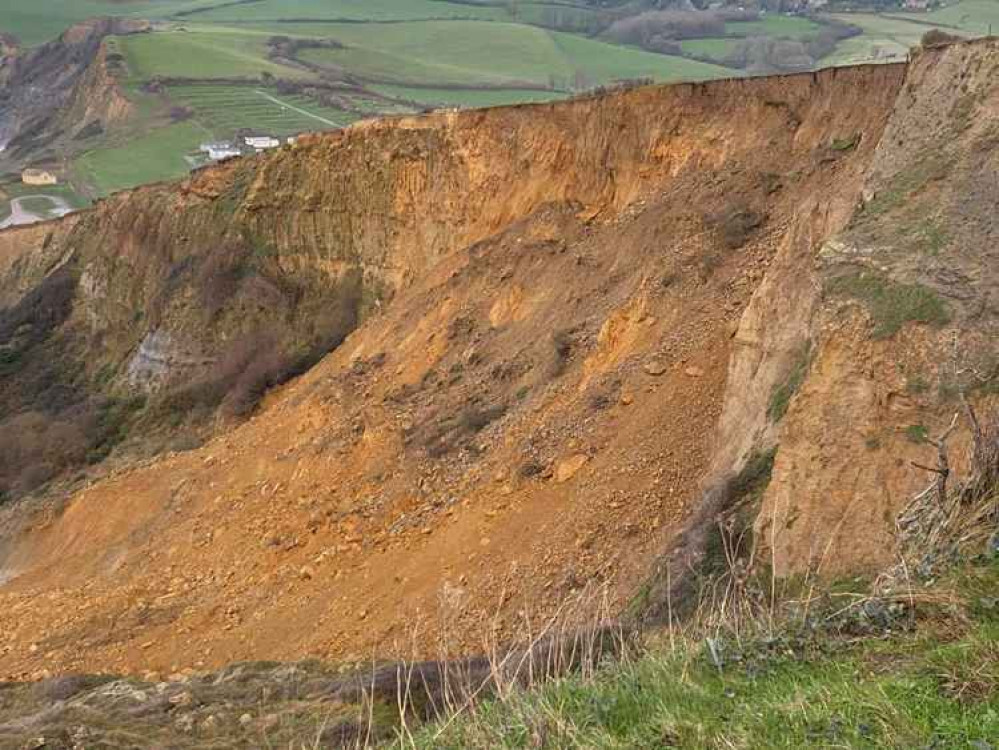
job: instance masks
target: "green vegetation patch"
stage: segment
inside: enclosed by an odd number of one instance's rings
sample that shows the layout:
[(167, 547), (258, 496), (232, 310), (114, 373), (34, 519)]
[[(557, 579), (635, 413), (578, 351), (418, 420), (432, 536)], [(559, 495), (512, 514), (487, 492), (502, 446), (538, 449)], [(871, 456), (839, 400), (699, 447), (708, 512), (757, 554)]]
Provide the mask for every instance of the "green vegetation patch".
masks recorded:
[(945, 178), (950, 172), (951, 163), (942, 156), (924, 158), (898, 173), (858, 214), (857, 219), (863, 221), (884, 215), (903, 205), (917, 193), (930, 183)]
[[(708, 649), (651, 654), (633, 662), (607, 668), (590, 681), (579, 678), (558, 681), (532, 692), (519, 692), (504, 701), (488, 702), (470, 717), (419, 732), (410, 747), (423, 748), (755, 748), (913, 748), (918, 747), (983, 748), (999, 734), (999, 711), (987, 701), (960, 702), (942, 682), (939, 670), (954, 670), (956, 683), (974, 675), (975, 657), (995, 657), (995, 633), (983, 630), (948, 649), (931, 650), (927, 656), (913, 655), (913, 664), (899, 663), (879, 666), (865, 658), (873, 646), (843, 647), (843, 652), (813, 659), (776, 658), (768, 664), (734, 664), (716, 668), (707, 655)], [(991, 694), (994, 685), (984, 682), (977, 690)], [(976, 663), (994, 672), (987, 660)]]
[(306, 61), (346, 71), (373, 82), (409, 86), (511, 87), (520, 86), (560, 90), (583, 89), (621, 79), (650, 78), (661, 81), (714, 78), (732, 74), (725, 68), (678, 57), (657, 54), (521, 24), (466, 21), (401, 23), (388, 25), (341, 24), (327, 26), (328, 34), (345, 45), (342, 49), (330, 48), (306, 49), (300, 54)]
[(741, 40), (730, 38), (702, 38), (685, 40), (680, 43), (683, 54), (709, 58), (716, 60), (724, 60), (735, 51)]
[(192, 117), (215, 138), (231, 139), (237, 130), (246, 129), (278, 135), (333, 129), (351, 124), (358, 119), (357, 115), (321, 105), (301, 94), (283, 94), (275, 89), (253, 84), (243, 85), (215, 83), (172, 85), (167, 89), (171, 101), (190, 110)]
[(860, 134), (856, 133), (848, 137), (842, 138), (836, 138), (831, 142), (830, 147), (832, 150), (841, 152), (850, 151), (856, 148), (860, 141)]
[[(661, 640), (637, 656), (605, 665), (593, 675), (575, 675), (487, 701), (471, 711), (400, 737), (397, 748), (508, 748), (853, 748), (886, 749), (939, 748), (975, 750), (992, 747), (999, 734), (999, 604), (994, 596), (999, 580), (999, 563), (993, 560), (961, 571), (955, 592), (962, 611), (936, 615), (931, 604), (915, 606), (922, 616), (914, 625), (905, 606), (830, 591), (831, 601), (854, 600), (834, 616), (816, 611), (809, 624), (799, 629), (790, 623), (757, 636), (739, 638), (714, 630), (709, 638), (680, 634), (672, 641)], [(853, 593), (857, 582), (844, 582)]]
[(191, 169), (191, 163), (184, 156), (197, 151), (198, 145), (211, 134), (195, 123), (185, 122), (162, 128), (119, 145), (94, 150), (86, 154), (77, 161), (76, 168), (82, 179), (93, 187), (96, 193), (104, 195), (120, 190), (151, 182), (183, 176)]
[(944, 302), (931, 290), (919, 284), (906, 284), (893, 282), (880, 274), (868, 272), (850, 274), (831, 279), (826, 285), (826, 291), (830, 294), (854, 298), (864, 304), (874, 324), (874, 338), (890, 338), (908, 322), (914, 322), (939, 326), (946, 324), (950, 317)]
[(392, 85), (378, 85), (371, 88), (376, 91), (390, 97), (415, 102), (432, 107), (486, 107), (531, 102), (545, 102), (564, 98), (565, 94), (554, 91), (508, 89), (441, 89)]
[(950, 242), (950, 233), (939, 219), (927, 218), (912, 222), (904, 233), (905, 239), (909, 245), (918, 251), (930, 255), (936, 255)]
[(179, 29), (121, 37), (118, 45), (126, 59), (131, 75), (136, 78), (171, 77), (200, 79), (223, 78), (258, 78), (264, 72), (285, 78), (306, 77), (307, 72), (274, 63), (268, 59), (267, 33), (259, 31), (247, 31), (219, 26), (195, 30)]
[(733, 76), (731, 69), (707, 63), (610, 44), (570, 34), (552, 32), (552, 36), (572, 70), (580, 70), (593, 81), (598, 84), (624, 79), (649, 78), (663, 82), (690, 80), (705, 80)]
[(811, 357), (811, 345), (809, 341), (796, 352), (793, 360), (791, 369), (784, 381), (777, 385), (772, 392), (767, 412), (768, 417), (772, 423), (778, 423), (786, 413), (791, 399), (803, 383), (806, 376)]
[(509, 3), (469, 2), (441, 2), (437, 0), (259, 0), (247, 3), (236, 3), (220, 0), (206, 5), (214, 6), (195, 13), (186, 12), (183, 17), (195, 22), (216, 21), (248, 21), (301, 20), (398, 21), (436, 19), (462, 19), (507, 20), (511, 18), (508, 8)]

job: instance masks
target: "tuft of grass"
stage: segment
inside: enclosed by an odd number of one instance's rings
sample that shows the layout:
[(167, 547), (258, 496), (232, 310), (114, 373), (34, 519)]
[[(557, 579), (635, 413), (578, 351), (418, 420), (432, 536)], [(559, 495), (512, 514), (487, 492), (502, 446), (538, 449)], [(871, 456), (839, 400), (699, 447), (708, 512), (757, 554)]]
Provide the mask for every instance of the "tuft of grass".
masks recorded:
[(856, 148), (860, 141), (860, 133), (855, 133), (847, 138), (837, 138), (832, 141), (830, 145), (830, 148), (835, 151), (843, 152), (852, 150)]
[(742, 643), (712, 637), (702, 641), (687, 637), (670, 647), (651, 648), (636, 658), (606, 665), (590, 677), (572, 676), (553, 681), (531, 691), (518, 691), (483, 703), (473, 711), (421, 729), (397, 745), (409, 748), (685, 748), (912, 748), (917, 747), (982, 748), (999, 736), (999, 711), (995, 709), (997, 628), (980, 621), (959, 635), (915, 632), (886, 638), (841, 639), (831, 638), (805, 646), (785, 634)]
[(928, 430), (923, 424), (914, 424), (905, 428), (905, 432), (907, 439), (911, 442), (919, 444), (925, 443), (928, 438)]
[(731, 482), (730, 489), (733, 497), (740, 499), (750, 498), (755, 499), (765, 490), (770, 481), (777, 450), (776, 446), (766, 451), (758, 451), (753, 453), (742, 470)]
[(791, 399), (798, 390), (804, 381), (811, 358), (811, 342), (806, 342), (796, 354), (790, 371), (784, 381), (775, 387), (772, 393), (767, 412), (768, 417), (772, 423), (778, 423), (786, 413)]
[(857, 216), (858, 221), (863, 221), (881, 216), (890, 212), (907, 202), (913, 195), (930, 183), (946, 177), (950, 170), (950, 163), (940, 156), (932, 156), (921, 160), (898, 173)]
[(899, 331), (907, 322), (914, 322), (942, 326), (951, 319), (944, 303), (932, 290), (919, 284), (906, 284), (893, 282), (882, 275), (869, 272), (849, 274), (832, 279), (826, 285), (827, 292), (833, 295), (852, 297), (865, 305), (874, 324), (873, 337), (880, 339), (889, 338)]
[(915, 223), (904, 233), (910, 245), (920, 252), (933, 256), (937, 255), (944, 249), (951, 239), (950, 234), (946, 228), (932, 218), (926, 218)]

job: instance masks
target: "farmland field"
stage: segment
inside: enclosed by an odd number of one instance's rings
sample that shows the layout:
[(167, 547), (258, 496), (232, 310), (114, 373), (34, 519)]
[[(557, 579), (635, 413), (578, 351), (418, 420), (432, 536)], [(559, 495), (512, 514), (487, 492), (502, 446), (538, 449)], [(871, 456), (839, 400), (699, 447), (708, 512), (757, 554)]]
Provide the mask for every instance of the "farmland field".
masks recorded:
[(809, 19), (797, 16), (787, 16), (776, 14), (769, 14), (758, 21), (727, 22), (725, 32), (734, 36), (769, 36), (794, 38), (820, 30), (820, 26)]
[(684, 40), (681, 44), (684, 53), (711, 58), (717, 60), (723, 60), (739, 43), (740, 39), (722, 38), (705, 38), (699, 39)]
[(870, 14), (852, 13), (835, 16), (840, 20), (860, 27), (863, 31), (862, 35), (845, 41), (833, 54), (823, 61), (828, 65), (903, 58), (911, 47), (918, 44), (921, 37), (930, 27), (901, 18)]
[(0, 0), (0, 30), (15, 34), (26, 45), (35, 45), (56, 37), (69, 26), (80, 21), (99, 16), (166, 17), (172, 13), (194, 4), (191, 0)]
[(548, 91), (532, 91), (505, 89), (438, 89), (422, 87), (417, 88), (394, 85), (375, 85), (373, 89), (387, 96), (418, 102), (431, 107), (486, 107), (527, 102), (542, 102), (562, 98), (564, 94)]
[(995, 0), (963, 0), (915, 17), (926, 24), (938, 24), (954, 32), (960, 31), (972, 35), (981, 35), (999, 31), (999, 3)]
[(189, 171), (191, 164), (184, 156), (197, 150), (199, 144), (212, 135), (197, 123), (189, 122), (166, 126), (124, 142), (88, 152), (78, 160), (75, 166), (79, 181), (91, 188), (92, 192), (101, 195), (146, 183), (182, 176)]
[(336, 66), (356, 75), (376, 81), (407, 85), (521, 86), (547, 89), (552, 83), (566, 89), (578, 71), (595, 83), (605, 83), (613, 79), (647, 77), (662, 80), (716, 77), (727, 74), (725, 70), (706, 64), (614, 45), (569, 34), (516, 24), (464, 21), (403, 23), (382, 27), (359, 24), (329, 27), (331, 36), (346, 45), (343, 49), (306, 49), (301, 58), (321, 65)]
[(225, 27), (193, 31), (176, 30), (122, 37), (119, 44), (126, 58), (132, 76), (143, 80), (155, 76), (197, 78), (258, 77), (264, 72), (285, 77), (300, 77), (302, 72), (272, 62), (267, 59), (267, 35), (261, 32), (231, 30)]
[(543, 87), (549, 72), (566, 73), (565, 62), (550, 34), (543, 29), (519, 24), (467, 21), (419, 22), (386, 25), (346, 24), (329, 27), (330, 35), (347, 46), (343, 49), (319, 49), (303, 52), (302, 58), (315, 63), (335, 65), (360, 76), (402, 83), (421, 83), (483, 85), (499, 85), (521, 82)]
[[(804, 41), (823, 30), (823, 17), (768, 13), (748, 21), (726, 21), (721, 37), (684, 39), (668, 55), (610, 41), (606, 33), (606, 4), (557, 0), (205, 0), (0, 0), (0, 30), (17, 36), (27, 46), (41, 44), (75, 22), (102, 14), (153, 20), (153, 32), (109, 39), (106, 43), (124, 62), (115, 72), (122, 91), (135, 105), (128, 129), (80, 141), (69, 166), (83, 192), (92, 197), (127, 186), (182, 174), (194, 161), (188, 152), (205, 139), (226, 140), (247, 129), (279, 136), (306, 131), (339, 128), (363, 118), (419, 111), (428, 107), (477, 107), (556, 99), (620, 80), (650, 79), (663, 82), (738, 76), (742, 71), (710, 62), (727, 60), (743, 39), (760, 36)], [(999, 0), (960, 0), (930, 13), (841, 13), (832, 17), (860, 28), (863, 34), (843, 41), (820, 64), (843, 64), (902, 56), (933, 23), (966, 34), (982, 34), (999, 21)]]
[(238, 129), (247, 129), (281, 135), (346, 126), (358, 118), (345, 111), (320, 106), (311, 99), (300, 95), (282, 95), (275, 91), (254, 85), (247, 86), (206, 83), (170, 86), (168, 92), (171, 100), (190, 108), (194, 118), (215, 139), (230, 137)]
[(237, 21), (314, 20), (385, 21), (431, 19), (469, 19), (508, 20), (510, 16), (505, 4), (483, 5), (443, 2), (437, 0), (262, 0), (258, 2), (240, 5), (219, 2), (203, 4), (220, 6), (193, 13), (188, 12), (184, 17), (196, 22), (217, 21)]

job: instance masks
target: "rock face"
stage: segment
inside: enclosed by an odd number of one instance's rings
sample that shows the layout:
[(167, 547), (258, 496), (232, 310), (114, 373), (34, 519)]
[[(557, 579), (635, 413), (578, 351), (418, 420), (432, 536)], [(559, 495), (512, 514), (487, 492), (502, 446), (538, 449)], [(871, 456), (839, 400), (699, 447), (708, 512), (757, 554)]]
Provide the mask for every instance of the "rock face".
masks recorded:
[[(509, 634), (524, 611), (547, 615), (586, 585), (605, 584), (612, 603), (622, 608), (684, 527), (712, 509), (713, 489), (776, 448), (771, 481), (757, 510), (757, 550), (782, 574), (866, 569), (889, 560), (893, 515), (925, 478), (907, 466), (927, 449), (910, 437), (949, 421), (948, 387), (959, 374), (985, 377), (994, 335), (993, 280), (985, 241), (993, 221), (959, 197), (973, 189), (988, 199), (989, 140), (995, 121), (994, 42), (928, 50), (906, 65), (858, 67), (803, 75), (648, 88), (569, 102), (379, 121), (197, 172), (184, 182), (121, 193), (66, 221), (0, 235), (5, 314), (28, 308), (43, 285), (59, 290), (64, 312), (41, 339), (18, 325), (5, 334), (21, 362), (33, 363), (60, 336), (80, 392), (110, 396), (196, 384), (259, 331), (256, 347), (331, 351), (321, 362), (268, 397), (259, 413), (200, 448), (120, 469), (70, 496), (62, 513), (37, 517), (6, 546), (5, 566), (18, 574), (0, 589), (1, 674), (21, 676), (66, 669), (165, 670), (248, 658), (343, 657), (410, 635), (416, 612), (446, 612), (457, 643), (472, 651), (494, 625)], [(5, 373), (5, 411), (24, 393), (21, 368)]]

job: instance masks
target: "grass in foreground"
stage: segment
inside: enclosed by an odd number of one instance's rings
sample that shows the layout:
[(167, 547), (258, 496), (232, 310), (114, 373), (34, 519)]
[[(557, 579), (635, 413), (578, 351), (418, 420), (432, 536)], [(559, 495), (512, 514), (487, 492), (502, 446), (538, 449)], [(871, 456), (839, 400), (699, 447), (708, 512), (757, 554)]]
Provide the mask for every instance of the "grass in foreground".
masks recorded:
[[(398, 741), (398, 747), (421, 748), (799, 748), (991, 748), (999, 735), (999, 608), (995, 595), (999, 582), (999, 565), (996, 561), (963, 574), (963, 608), (915, 605), (924, 615), (911, 632), (907, 608), (858, 603), (839, 624), (848, 626), (835, 635), (824, 634), (820, 619), (798, 631), (741, 642), (721, 638), (650, 647), (641, 657), (607, 665), (590, 679), (570, 677), (486, 703), (450, 721), (427, 727)], [(849, 637), (859, 629), (867, 634), (863, 638)]]

